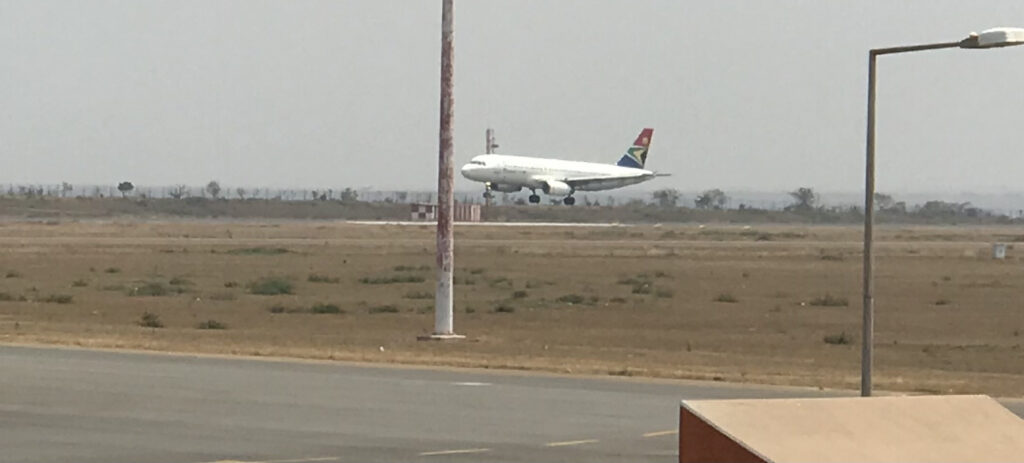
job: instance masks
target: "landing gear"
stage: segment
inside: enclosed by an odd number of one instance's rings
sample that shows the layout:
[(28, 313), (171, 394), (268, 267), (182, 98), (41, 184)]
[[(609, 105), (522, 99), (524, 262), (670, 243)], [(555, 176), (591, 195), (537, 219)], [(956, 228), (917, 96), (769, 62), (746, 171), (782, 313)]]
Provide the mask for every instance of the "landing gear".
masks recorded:
[(482, 196), (486, 199), (484, 200), (489, 200), (493, 198), (494, 196), (491, 191), (491, 184), (489, 183), (485, 183), (484, 186), (485, 186), (485, 190)]
[(568, 196), (563, 199), (563, 203), (568, 206), (573, 206), (575, 203), (575, 198), (571, 196)]
[(537, 195), (535, 191), (531, 190), (532, 192), (528, 199), (530, 204), (537, 204), (540, 202), (540, 198), (541, 199), (539, 195)]

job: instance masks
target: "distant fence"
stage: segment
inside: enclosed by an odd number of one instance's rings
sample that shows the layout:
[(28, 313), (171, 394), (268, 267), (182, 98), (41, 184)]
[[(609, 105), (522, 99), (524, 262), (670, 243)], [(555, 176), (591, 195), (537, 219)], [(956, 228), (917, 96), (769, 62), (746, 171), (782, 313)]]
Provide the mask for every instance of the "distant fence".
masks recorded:
[[(456, 222), (481, 222), (481, 206), (477, 204), (456, 203), (453, 212), (453, 220)], [(437, 206), (433, 204), (413, 204), (411, 207), (411, 213), (410, 217), (412, 221), (436, 221)]]

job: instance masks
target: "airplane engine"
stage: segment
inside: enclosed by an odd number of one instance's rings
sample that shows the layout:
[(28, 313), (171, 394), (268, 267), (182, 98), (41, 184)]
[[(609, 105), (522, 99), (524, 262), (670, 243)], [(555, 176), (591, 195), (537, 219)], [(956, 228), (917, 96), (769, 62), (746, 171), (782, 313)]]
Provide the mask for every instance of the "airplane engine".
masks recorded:
[(490, 187), (491, 190), (500, 192), (509, 193), (519, 192), (523, 187), (518, 185), (500, 184), (492, 184)]
[(545, 182), (542, 189), (545, 194), (556, 196), (563, 196), (571, 194), (573, 191), (569, 185), (560, 181), (550, 180)]

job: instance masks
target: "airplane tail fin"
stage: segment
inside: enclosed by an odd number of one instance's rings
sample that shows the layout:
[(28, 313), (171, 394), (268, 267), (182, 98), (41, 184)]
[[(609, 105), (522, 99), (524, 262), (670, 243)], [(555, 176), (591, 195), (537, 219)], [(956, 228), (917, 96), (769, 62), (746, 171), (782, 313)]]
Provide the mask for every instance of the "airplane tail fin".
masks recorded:
[(644, 128), (641, 132), (633, 144), (620, 159), (617, 163), (618, 166), (642, 169), (645, 164), (653, 132), (653, 128)]

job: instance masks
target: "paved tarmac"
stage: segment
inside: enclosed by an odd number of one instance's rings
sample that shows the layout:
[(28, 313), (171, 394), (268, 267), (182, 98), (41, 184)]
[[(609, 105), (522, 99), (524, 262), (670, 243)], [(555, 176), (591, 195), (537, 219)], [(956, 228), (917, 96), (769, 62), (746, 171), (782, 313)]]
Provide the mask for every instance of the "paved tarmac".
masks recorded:
[[(453, 369), (428, 369), (331, 363), (25, 347), (0, 347), (0, 462), (35, 463), (51, 462), (158, 463), (252, 462), (271, 463), (340, 462), (432, 462), (676, 461), (678, 406), (680, 399), (780, 397), (810, 397), (851, 394), (846, 392), (739, 385), (710, 382), (657, 381), (628, 378), (579, 377)], [(1024, 414), (1024, 402), (1009, 405), (1019, 415)]]

